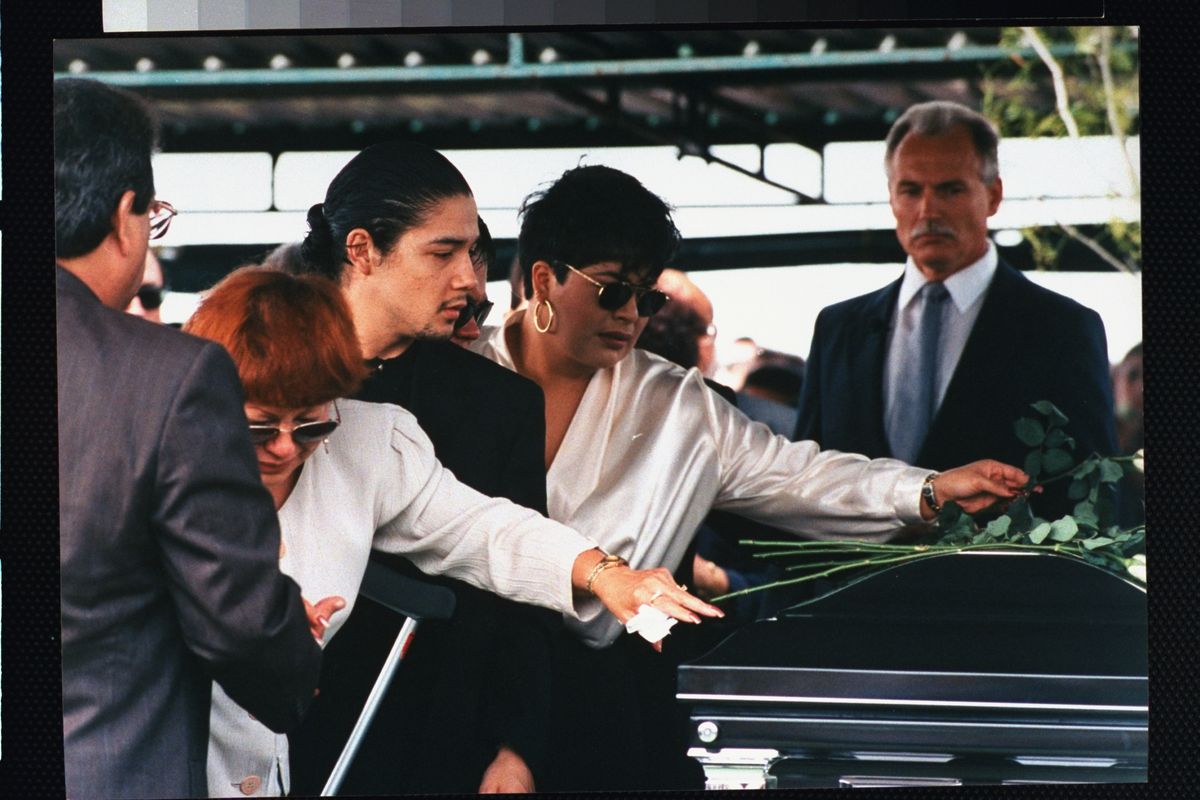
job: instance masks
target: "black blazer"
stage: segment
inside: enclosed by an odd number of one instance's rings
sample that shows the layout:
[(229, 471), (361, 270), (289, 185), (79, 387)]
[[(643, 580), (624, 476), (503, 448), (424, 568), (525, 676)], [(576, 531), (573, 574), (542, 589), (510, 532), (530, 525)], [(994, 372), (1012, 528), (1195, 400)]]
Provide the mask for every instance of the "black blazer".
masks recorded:
[(237, 702), (275, 731), (295, 726), (311, 700), (319, 669), (320, 652), (310, 633), (297, 585), (278, 570), (280, 536), (273, 504), (262, 485), (248, 436), (237, 372), (223, 348), (105, 307), (80, 279), (60, 267), (56, 269), (63, 718), (66, 792), (71, 798), (205, 796), (211, 677)]
[[(1016, 438), (1013, 426), (1018, 417), (1036, 416), (1029, 404), (1044, 399), (1054, 402), (1070, 420), (1066, 431), (1075, 438), (1077, 458), (1116, 451), (1113, 404), (1104, 328), (1098, 314), (1074, 301), (1035, 284), (1002, 261), (998, 266), (960, 360), (915, 463), (939, 471), (989, 457), (1022, 467), (1028, 448)], [(872, 457), (891, 456), (884, 429), (883, 374), (887, 340), (900, 284), (899, 280), (882, 289), (827, 307), (818, 316), (804, 383), (796, 439), (814, 439), (825, 448), (860, 453)], [(1056, 488), (1034, 502), (1035, 512), (1052, 519), (1070, 511), (1073, 504)]]
[[(375, 553), (372, 558), (431, 582), (452, 587), (458, 599), (454, 618), (446, 622), (423, 622), (342, 787), (346, 794), (393, 794), (397, 792), (476, 792), (483, 772), (502, 744), (522, 754), (537, 776), (543, 765), (550, 662), (548, 637), (560, 624), (553, 612), (515, 603), (450, 578), (423, 576), (401, 557)], [(536, 384), (480, 356), (447, 342), (417, 341), (398, 358), (383, 362), (361, 390), (359, 399), (400, 404), (413, 413), (433, 443), (437, 457), (460, 480), (486, 495), (507, 498), (545, 514), (544, 398)], [(362, 600), (326, 650), (321, 695), (299, 735), (292, 735), (293, 792), (316, 793), (326, 778), (400, 625), (398, 616)]]

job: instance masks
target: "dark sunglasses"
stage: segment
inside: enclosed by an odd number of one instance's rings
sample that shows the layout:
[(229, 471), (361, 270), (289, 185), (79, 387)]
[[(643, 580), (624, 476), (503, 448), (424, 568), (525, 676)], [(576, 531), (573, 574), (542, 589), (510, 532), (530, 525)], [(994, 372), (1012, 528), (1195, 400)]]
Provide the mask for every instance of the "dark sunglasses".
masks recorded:
[(167, 233), (172, 220), (178, 213), (170, 202), (155, 199), (150, 206), (150, 231), (149, 238), (152, 240), (161, 238)]
[(282, 433), (289, 433), (296, 445), (305, 445), (318, 442), (332, 433), (340, 423), (340, 417), (335, 406), (336, 418), (326, 420), (304, 423), (289, 427), (276, 425), (252, 424), (248, 426), (251, 441), (255, 446), (264, 445)]
[(598, 303), (604, 310), (615, 311), (626, 305), (633, 296), (637, 296), (636, 304), (637, 312), (640, 317), (648, 317), (658, 313), (669, 299), (668, 295), (656, 289), (640, 286), (620, 280), (604, 283), (595, 279), (571, 265), (564, 262), (557, 262), (598, 288)]
[(466, 303), (454, 325), (454, 330), (457, 331), (464, 327), (473, 319), (481, 329), (494, 306), (494, 303), (486, 299), (478, 302), (468, 296)]
[(163, 287), (152, 284), (143, 284), (138, 290), (136, 295), (142, 307), (146, 310), (153, 310), (157, 309), (162, 305), (163, 299)]

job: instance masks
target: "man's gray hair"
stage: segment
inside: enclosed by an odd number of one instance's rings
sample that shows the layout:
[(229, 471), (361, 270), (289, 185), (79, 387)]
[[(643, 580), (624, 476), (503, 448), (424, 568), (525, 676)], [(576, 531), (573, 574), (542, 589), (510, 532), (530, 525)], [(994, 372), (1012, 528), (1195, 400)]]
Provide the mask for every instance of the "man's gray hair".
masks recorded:
[(910, 133), (931, 136), (944, 135), (959, 126), (964, 127), (970, 136), (980, 160), (980, 177), (984, 184), (991, 185), (999, 176), (998, 159), (999, 134), (992, 123), (981, 114), (961, 104), (948, 101), (931, 101), (910, 106), (893, 124), (886, 138), (885, 169), (890, 178), (893, 155), (902, 140)]

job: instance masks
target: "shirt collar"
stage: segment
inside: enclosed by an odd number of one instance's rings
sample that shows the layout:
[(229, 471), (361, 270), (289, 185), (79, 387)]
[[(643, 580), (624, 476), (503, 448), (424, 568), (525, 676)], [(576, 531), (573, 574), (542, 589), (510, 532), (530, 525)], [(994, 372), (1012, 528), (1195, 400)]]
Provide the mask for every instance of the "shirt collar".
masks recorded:
[[(960, 313), (971, 307), (985, 291), (990, 283), (998, 264), (998, 255), (994, 244), (989, 240), (984, 255), (974, 263), (946, 278), (943, 282), (956, 308)], [(898, 308), (904, 309), (927, 282), (910, 255), (906, 262), (898, 297)]]

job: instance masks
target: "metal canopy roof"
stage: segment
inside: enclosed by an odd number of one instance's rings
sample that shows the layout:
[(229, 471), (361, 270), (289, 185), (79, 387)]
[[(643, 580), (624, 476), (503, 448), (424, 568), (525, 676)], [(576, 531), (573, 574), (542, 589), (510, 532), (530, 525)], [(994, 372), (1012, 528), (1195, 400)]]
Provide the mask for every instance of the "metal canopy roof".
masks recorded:
[[(1000, 27), (830, 29), (554, 30), (384, 33), (206, 36), (122, 36), (54, 42), (55, 77), (82, 75), (125, 86), (151, 99), (162, 120), (165, 152), (356, 150), (385, 139), (415, 139), (441, 149), (585, 147), (667, 144), (750, 175), (746, 169), (714, 158), (707, 148), (715, 144), (796, 142), (819, 151), (831, 141), (881, 141), (893, 120), (910, 104), (932, 99), (956, 100), (978, 108), (986, 90), (1003, 95), (1020, 64), (1038, 59), (1034, 51), (1002, 47)], [(844, 235), (819, 234), (687, 241), (682, 256), (692, 268), (826, 262), (832, 260), (895, 261), (901, 254), (892, 234), (878, 231)], [(1048, 114), (1054, 109), (1050, 79), (1022, 90), (1022, 102)], [(207, 261), (234, 263), (233, 256), (209, 254), (210, 247), (188, 247), (175, 254), (199, 271)], [(1082, 246), (1067, 245), (1063, 262), (1103, 270)], [(1030, 259), (1024, 245), (1006, 256), (1026, 268)], [(1079, 55), (1073, 45), (1053, 46), (1060, 60)], [(511, 257), (512, 241), (500, 241), (501, 259)], [(795, 191), (798, 203), (812, 200)]]
[[(1021, 59), (1036, 59), (1033, 53), (1000, 47), (1001, 28), (952, 29), (720, 30), (551, 31), (408, 34), (128, 37), (56, 42), (54, 60), (57, 75), (84, 74), (131, 88), (153, 99), (164, 120), (165, 151), (356, 149), (385, 138), (415, 138), (442, 149), (667, 144), (701, 156), (712, 143), (792, 141), (817, 149), (832, 141), (881, 139), (897, 114), (913, 102), (949, 98), (977, 106), (986, 80), (1010, 75)], [(1032, 104), (1052, 111), (1053, 97), (1048, 85), (1025, 98)], [(1059, 57), (1071, 57), (1073, 45), (1057, 48)]]

